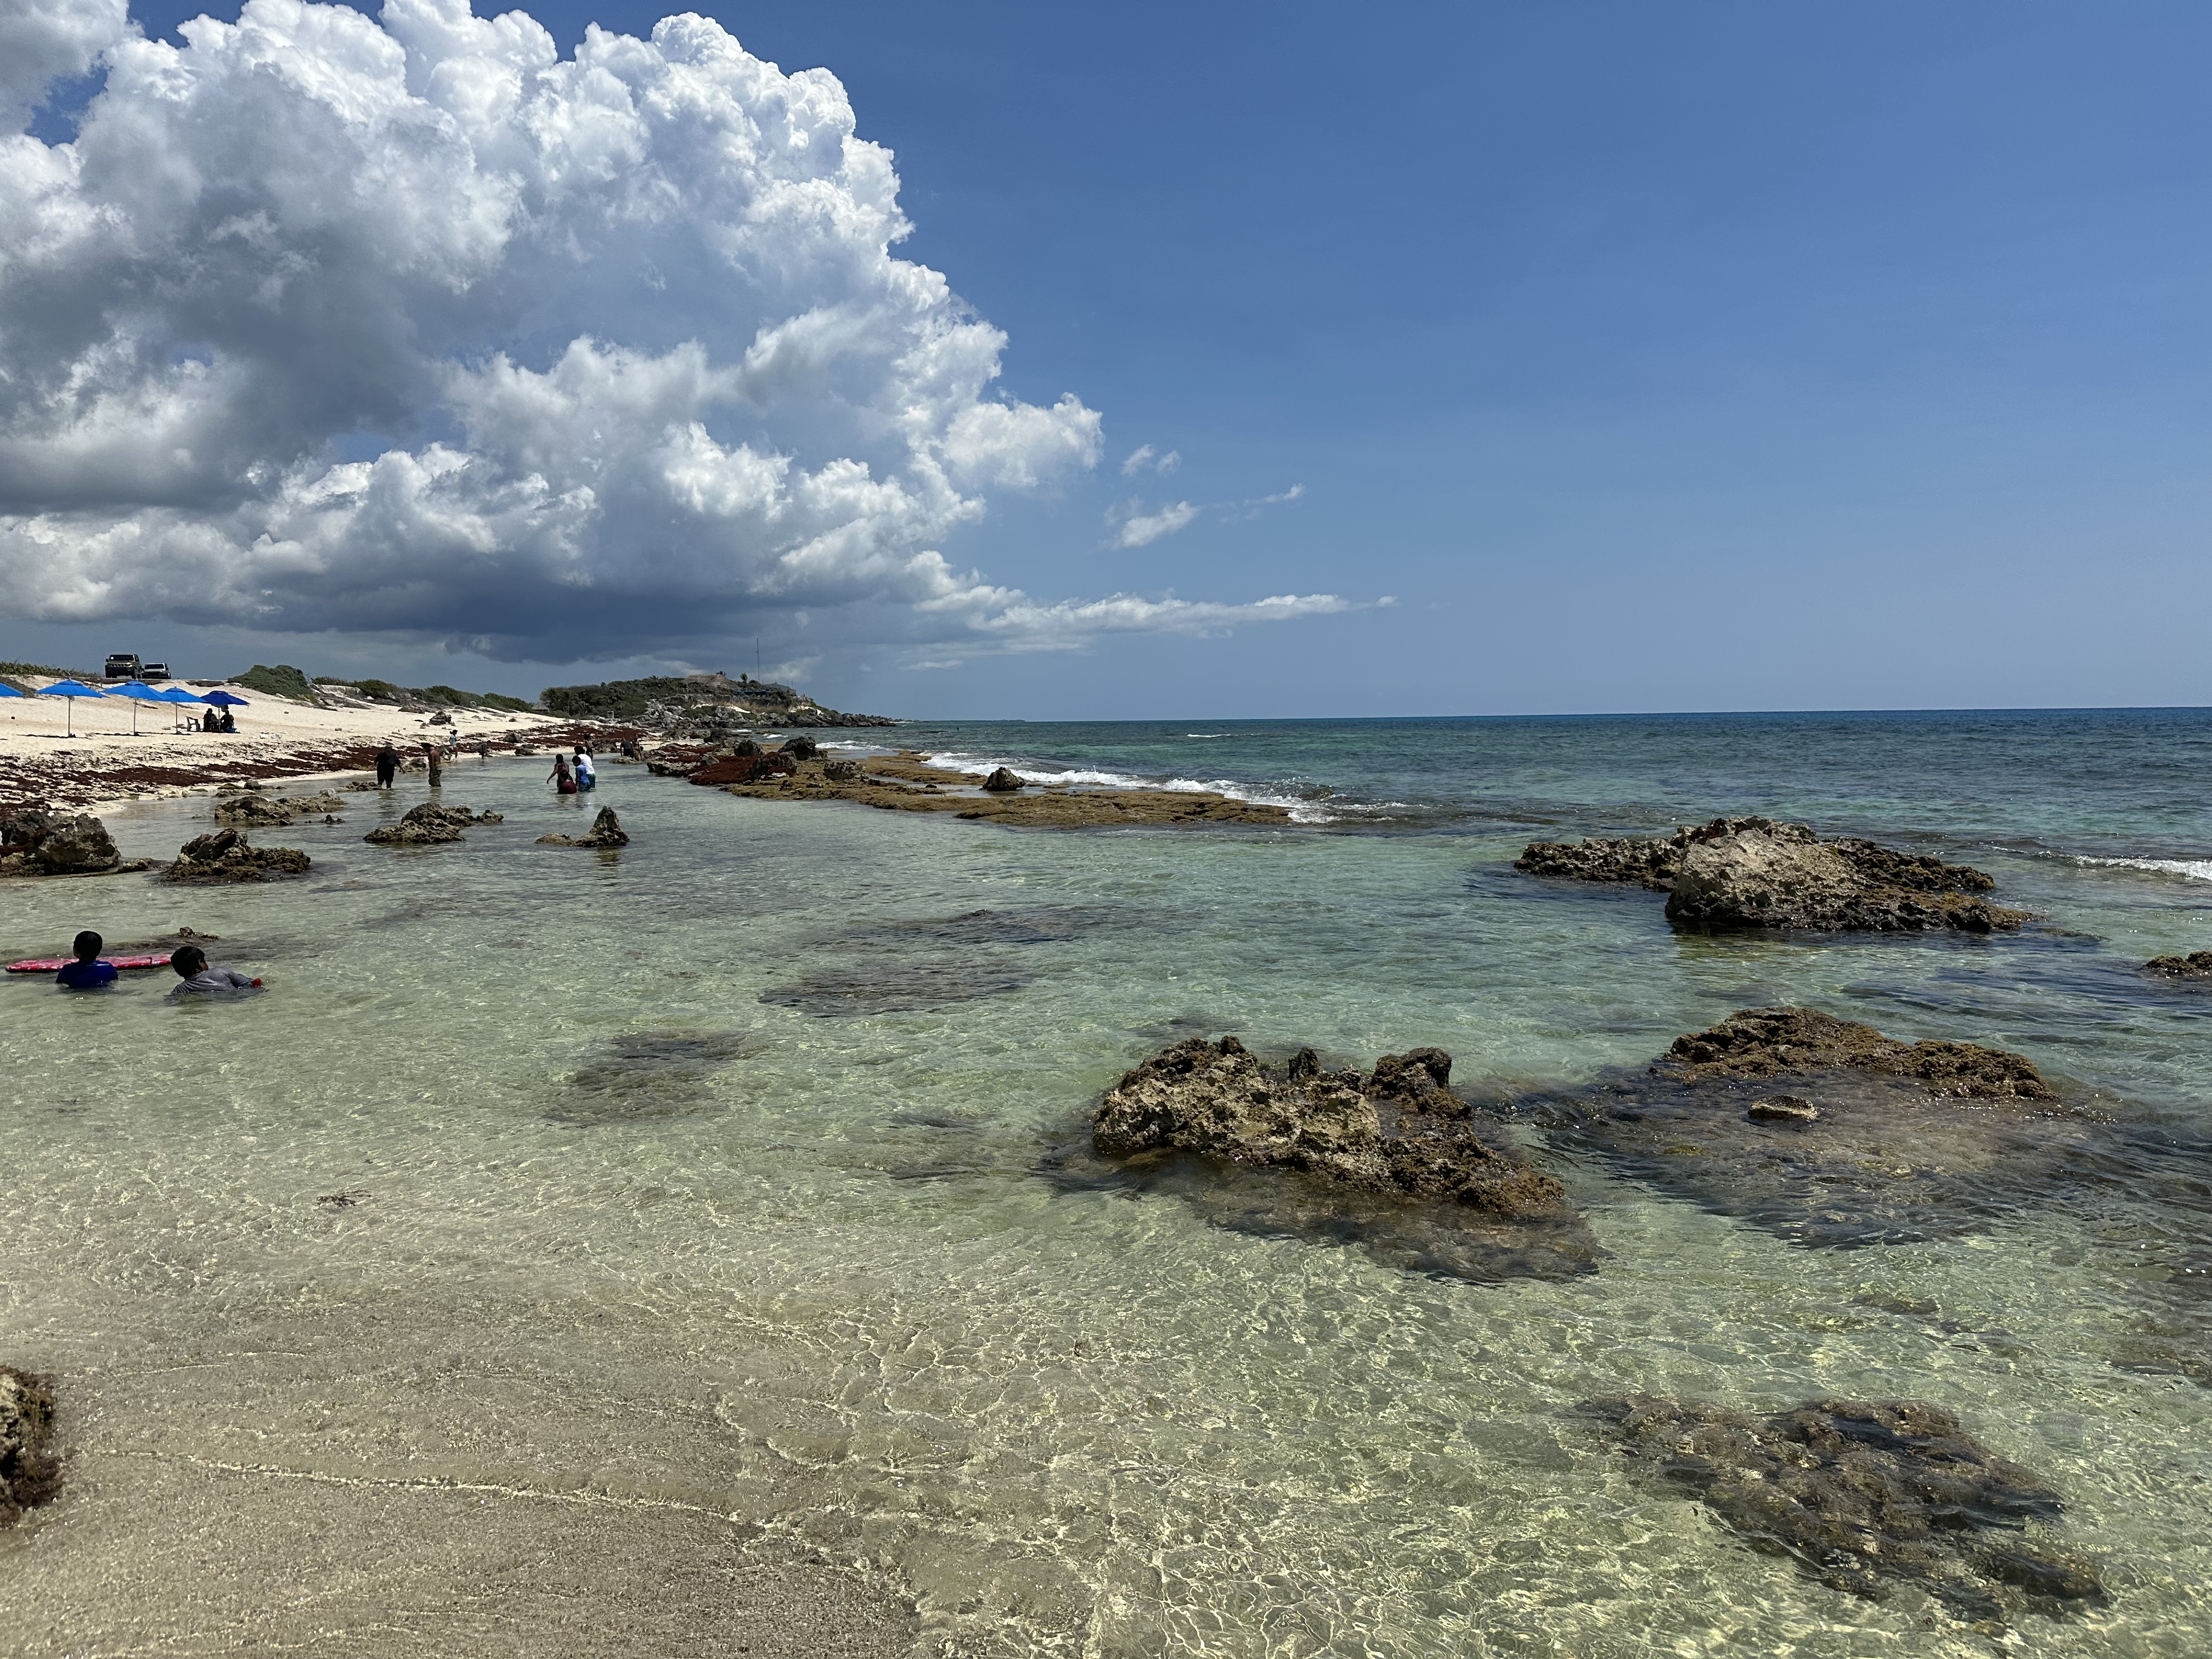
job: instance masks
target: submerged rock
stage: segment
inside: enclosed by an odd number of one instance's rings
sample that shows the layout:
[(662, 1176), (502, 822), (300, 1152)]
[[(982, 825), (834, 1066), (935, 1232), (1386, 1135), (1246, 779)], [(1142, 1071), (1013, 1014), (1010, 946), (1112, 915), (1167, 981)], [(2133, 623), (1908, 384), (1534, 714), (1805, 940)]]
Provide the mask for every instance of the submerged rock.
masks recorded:
[(25, 1509), (50, 1500), (59, 1491), (60, 1462), (48, 1449), (54, 1406), (50, 1379), (0, 1364), (0, 1528), (16, 1523)]
[(475, 812), (465, 806), (426, 802), (409, 810), (397, 824), (380, 826), (363, 836), (365, 842), (387, 846), (415, 846), (458, 842), (465, 839), (464, 831), (472, 824), (488, 824), (503, 822), (503, 815), (494, 812)]
[(2154, 958), (2145, 964), (2144, 972), (2168, 976), (2187, 978), (2212, 978), (2212, 951)]
[(1588, 1402), (1583, 1409), (1619, 1426), (1629, 1454), (1684, 1487), (1757, 1547), (1792, 1556), (1802, 1570), (1836, 1589), (1881, 1600), (1893, 1582), (1915, 1585), (1977, 1620), (2002, 1616), (2009, 1601), (2046, 1613), (2106, 1599), (2097, 1567), (2079, 1557), (2049, 1552), (2017, 1536), (2029, 1522), (2056, 1520), (2063, 1506), (2058, 1495), (2030, 1471), (2001, 1458), (1965, 1432), (1955, 1416), (1933, 1405), (1905, 1401), (1817, 1400), (1763, 1419), (1705, 1402), (1637, 1395)]
[(344, 811), (349, 805), (340, 794), (328, 790), (318, 793), (280, 798), (280, 804), (297, 813), (331, 813)]
[(1002, 765), (994, 769), (983, 781), (981, 788), (988, 793), (1002, 793), (1018, 792), (1025, 787), (1025, 781), (1010, 769)]
[(159, 879), (170, 884), (210, 884), (273, 881), (304, 876), (310, 868), (309, 856), (299, 849), (252, 848), (241, 830), (225, 829), (195, 839), (180, 848), (177, 860), (162, 870)]
[[(1328, 1209), (1358, 1229), (1408, 1205), (1434, 1206), (1449, 1212), (1445, 1224), (1466, 1233), (1487, 1231), (1492, 1260), (1459, 1269), (1468, 1278), (1589, 1272), (1598, 1253), (1555, 1179), (1535, 1170), (1503, 1140), (1496, 1125), (1448, 1089), (1450, 1056), (1432, 1048), (1381, 1058), (1371, 1074), (1324, 1071), (1311, 1050), (1302, 1050), (1280, 1071), (1265, 1066), (1231, 1036), (1212, 1043), (1197, 1036), (1170, 1046), (1122, 1078), (1103, 1098), (1094, 1115), (1091, 1147), (1100, 1158), (1123, 1162), (1187, 1153), (1232, 1170), (1267, 1170), (1309, 1179), (1323, 1192), (1289, 1198), (1285, 1209), (1306, 1212), (1309, 1226)], [(1242, 1224), (1264, 1225), (1253, 1213)]]
[(225, 797), (217, 803), (215, 816), (219, 823), (239, 828), (284, 827), (292, 823), (297, 813), (289, 804), (261, 793), (240, 792)]
[(1678, 927), (1705, 929), (1759, 928), (1893, 932), (1948, 928), (1980, 933), (2018, 929), (2028, 915), (1971, 896), (1991, 890), (1995, 881), (1984, 872), (1853, 837), (1823, 842), (1808, 826), (1754, 817), (1721, 818), (1660, 838), (1531, 843), (1514, 866), (1528, 873), (1600, 882), (1631, 882), (1669, 893), (1667, 917)]
[(590, 831), (580, 837), (552, 833), (538, 838), (537, 844), (605, 848), (614, 848), (629, 845), (630, 838), (622, 828), (616, 812), (609, 806), (599, 810)]
[(1925, 1039), (1910, 1043), (1884, 1036), (1872, 1027), (1806, 1008), (1778, 1007), (1740, 1011), (1711, 1028), (1677, 1038), (1654, 1069), (1686, 1079), (1759, 1079), (1838, 1069), (1917, 1080), (1936, 1096), (2051, 1102), (2057, 1098), (2033, 1063), (2021, 1055), (1975, 1044)]
[(1547, 1127), (1557, 1141), (1595, 1153), (1632, 1177), (1719, 1214), (1743, 1218), (1801, 1244), (1843, 1248), (1968, 1233), (2024, 1208), (2044, 1206), (2100, 1166), (2104, 1119), (2066, 1107), (2027, 1059), (1968, 1042), (1892, 1040), (1869, 1027), (1804, 1008), (1744, 1010), (1707, 1030), (1684, 1036), (1644, 1073), (1619, 1076), (1593, 1091), (1522, 1096), (1512, 1108)]

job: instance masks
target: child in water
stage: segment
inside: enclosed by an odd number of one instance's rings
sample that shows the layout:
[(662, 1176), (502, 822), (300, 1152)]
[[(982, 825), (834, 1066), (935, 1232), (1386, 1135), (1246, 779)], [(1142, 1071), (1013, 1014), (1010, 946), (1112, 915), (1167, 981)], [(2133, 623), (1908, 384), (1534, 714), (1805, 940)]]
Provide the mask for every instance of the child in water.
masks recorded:
[(205, 952), (197, 945), (186, 945), (175, 949), (169, 964), (183, 982), (170, 991), (171, 1001), (193, 994), (232, 994), (262, 990), (262, 981), (228, 969), (210, 967)]
[(100, 989), (116, 981), (119, 972), (111, 963), (99, 958), (105, 942), (100, 933), (88, 930), (78, 933), (72, 945), (75, 960), (64, 965), (56, 975), (56, 984), (61, 988), (74, 990)]
[(547, 780), (556, 784), (557, 793), (564, 795), (577, 793), (577, 786), (566, 756), (556, 753), (553, 770)]
[(595, 770), (592, 757), (586, 749), (580, 745), (575, 749), (573, 764), (577, 788), (580, 793), (594, 790), (596, 783)]

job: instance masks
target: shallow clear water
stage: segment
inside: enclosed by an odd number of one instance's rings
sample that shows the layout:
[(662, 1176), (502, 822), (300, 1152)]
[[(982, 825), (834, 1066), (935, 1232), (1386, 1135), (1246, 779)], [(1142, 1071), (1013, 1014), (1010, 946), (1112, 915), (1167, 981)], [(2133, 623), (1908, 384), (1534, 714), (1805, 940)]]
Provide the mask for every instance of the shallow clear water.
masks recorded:
[[(391, 1518), (302, 1509), (307, 1492), (484, 1492), (486, 1501), (612, 1504), (627, 1526), (734, 1515), (860, 1570), (921, 1608), (915, 1651), (1101, 1654), (2194, 1654), (2211, 1625), (2206, 1310), (2167, 1283), (2206, 1219), (2185, 1187), (2014, 1214), (1966, 1237), (1846, 1251), (1800, 1249), (1531, 1140), (1611, 1255), (1590, 1278), (1483, 1286), (1407, 1273), (1364, 1249), (1220, 1229), (1176, 1197), (1051, 1178), (1100, 1088), (1163, 1042), (1198, 1030), (1358, 1060), (1425, 1043), (1450, 1049), (1461, 1079), (1583, 1083), (1743, 1006), (1808, 1002), (1892, 1032), (1999, 1043), (2131, 1125), (2210, 1130), (2212, 999), (2144, 983), (2145, 956), (2212, 945), (2212, 817), (2202, 796), (2212, 716), (2165, 714), (921, 728), (899, 740), (1049, 771), (1229, 781), (1312, 808), (1313, 829), (1048, 834), (833, 805), (779, 807), (609, 766), (599, 793), (636, 838), (619, 856), (530, 844), (574, 819), (527, 761), (459, 768), (444, 797), (509, 814), (457, 846), (393, 854), (357, 839), (416, 793), (259, 839), (307, 848), (316, 873), (296, 886), (194, 892), (121, 878), (7, 886), (0, 950), (48, 952), (87, 925), (119, 942), (190, 924), (272, 988), (257, 1000), (176, 1008), (148, 981), (99, 998), (2, 984), (0, 1192), (8, 1234), (0, 1357), (62, 1376), (74, 1484), (38, 1524), (0, 1540), (0, 1651), (220, 1650), (216, 1596), (185, 1571), (178, 1536), (228, 1538), (232, 1594), (312, 1578), (332, 1540), (374, 1559)], [(1910, 1589), (1875, 1605), (1816, 1585), (1632, 1469), (1573, 1405), (1630, 1389), (1771, 1410), (1822, 1394), (1929, 1398), (2067, 1496), (2051, 1541), (2105, 1564), (2110, 1607), (1979, 1633)], [(1509, 868), (1527, 838), (1651, 828), (1751, 809), (1972, 859), (2050, 923), (2015, 939), (1823, 941), (1676, 938), (1652, 895), (1536, 884)], [(204, 799), (146, 804), (110, 818), (126, 854), (166, 854), (207, 823)], [(360, 1650), (398, 1650), (422, 1607), (395, 1593)], [(529, 1545), (564, 1572), (559, 1530)]]

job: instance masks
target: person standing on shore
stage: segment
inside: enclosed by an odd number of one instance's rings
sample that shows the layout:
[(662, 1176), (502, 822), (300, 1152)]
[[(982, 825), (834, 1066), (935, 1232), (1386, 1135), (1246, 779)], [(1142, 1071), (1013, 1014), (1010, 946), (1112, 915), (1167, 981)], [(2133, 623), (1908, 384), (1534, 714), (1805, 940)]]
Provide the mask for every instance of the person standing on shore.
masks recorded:
[(378, 787), (389, 788), (393, 787), (399, 764), (399, 757), (395, 748), (387, 741), (375, 757), (375, 768)]
[(548, 780), (556, 785), (557, 793), (566, 795), (577, 793), (577, 786), (567, 756), (556, 753), (554, 769)]

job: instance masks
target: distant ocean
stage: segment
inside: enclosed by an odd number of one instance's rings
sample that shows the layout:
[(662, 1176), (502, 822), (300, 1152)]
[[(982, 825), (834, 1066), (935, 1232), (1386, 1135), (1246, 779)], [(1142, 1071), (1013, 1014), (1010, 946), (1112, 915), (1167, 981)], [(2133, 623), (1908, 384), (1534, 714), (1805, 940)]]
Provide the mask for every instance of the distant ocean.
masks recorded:
[[(174, 1644), (149, 1585), (200, 1589), (162, 1540), (216, 1525), (188, 1469), (228, 1469), (220, 1524), (269, 1575), (258, 1619), (289, 1619), (285, 1574), (319, 1547), (376, 1554), (394, 1515), (345, 1484), (423, 1479), (574, 1502), (483, 1509), (484, 1550), (555, 1560), (582, 1504), (613, 1503), (647, 1559), (692, 1565), (687, 1516), (731, 1516), (884, 1583), (917, 1608), (917, 1655), (1765, 1655), (2183, 1659), (2212, 1631), (2212, 1297), (2203, 1292), (2212, 1185), (2116, 1186), (2101, 1209), (2008, 1200), (1954, 1237), (1810, 1250), (1528, 1133), (1608, 1254), (1588, 1278), (1476, 1285), (1158, 1192), (1056, 1177), (1101, 1090), (1164, 1042), (1196, 1032), (1357, 1064), (1424, 1044), (1451, 1052), (1455, 1081), (1576, 1087), (1743, 1007), (1802, 1003), (1908, 1036), (1972, 1040), (2025, 1053), (2075, 1102), (2183, 1150), (2212, 1139), (2212, 994), (2145, 981), (2147, 957), (2212, 947), (2212, 710), (945, 725), (823, 735), (1067, 781), (1212, 788), (1288, 806), (1296, 826), (1042, 833), (849, 806), (748, 800), (609, 764), (598, 793), (634, 837), (618, 858), (532, 844), (580, 819), (531, 760), (459, 763), (444, 798), (507, 814), (456, 845), (395, 854), (359, 840), (421, 792), (258, 838), (307, 849), (315, 874), (298, 886), (189, 892), (119, 878), (12, 888), (0, 945), (47, 953), (88, 925), (119, 941), (190, 924), (272, 988), (235, 1007), (171, 1008), (153, 984), (92, 1000), (1, 984), (0, 1054), (16, 1103), (0, 1117), (0, 1212), (10, 1218), (0, 1357), (55, 1371), (80, 1425), (71, 1492), (34, 1550), (0, 1534), (0, 1601), (70, 1606), (86, 1648)], [(1635, 1391), (1768, 1412), (1820, 1396), (1932, 1400), (2066, 1498), (2041, 1540), (2103, 1564), (2110, 1605), (1991, 1635), (1911, 1589), (1869, 1603), (1747, 1547), (1683, 1492), (1638, 1475), (1577, 1404)], [(1528, 840), (1632, 834), (1754, 811), (1977, 865), (2039, 921), (2017, 937), (1678, 936), (1655, 893), (1538, 881), (1510, 867)], [(204, 799), (143, 804), (110, 819), (125, 857), (167, 854), (211, 821)]]

